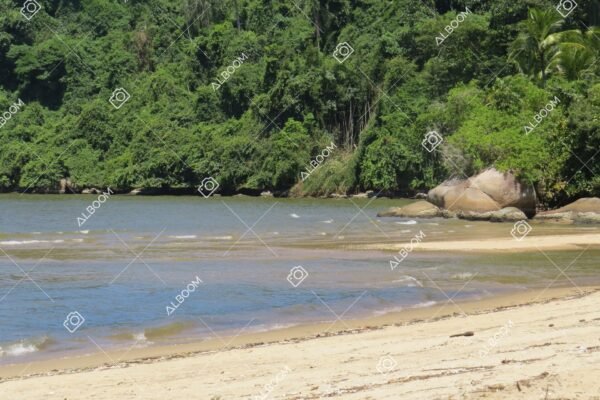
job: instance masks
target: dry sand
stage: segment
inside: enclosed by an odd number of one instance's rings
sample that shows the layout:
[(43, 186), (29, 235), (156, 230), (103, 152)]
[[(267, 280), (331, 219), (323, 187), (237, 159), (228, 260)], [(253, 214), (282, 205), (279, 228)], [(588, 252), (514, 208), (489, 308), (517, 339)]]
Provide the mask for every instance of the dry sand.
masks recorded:
[(347, 247), (359, 250), (386, 250), (395, 251), (410, 247), (413, 251), (438, 251), (493, 252), (503, 251), (504, 252), (522, 252), (529, 251), (550, 250), (554, 251), (561, 250), (575, 250), (584, 248), (588, 246), (592, 247), (596, 247), (600, 246), (600, 234), (592, 233), (587, 234), (580, 234), (527, 236), (522, 240), (516, 240), (512, 236), (497, 238), (471, 240), (441, 241), (429, 241), (425, 238), (419, 243), (412, 244), (406, 243), (370, 244), (351, 245)]
[[(584, 292), (573, 288), (528, 292), (474, 302), (447, 305), (391, 314), (371, 319), (339, 322), (335, 325), (319, 324), (172, 347), (136, 349), (125, 354), (117, 352), (0, 368), (0, 399), (67, 399), (71, 400), (92, 399), (323, 399), (600, 399), (600, 288), (584, 288)], [(473, 331), (473, 336), (450, 336)]]

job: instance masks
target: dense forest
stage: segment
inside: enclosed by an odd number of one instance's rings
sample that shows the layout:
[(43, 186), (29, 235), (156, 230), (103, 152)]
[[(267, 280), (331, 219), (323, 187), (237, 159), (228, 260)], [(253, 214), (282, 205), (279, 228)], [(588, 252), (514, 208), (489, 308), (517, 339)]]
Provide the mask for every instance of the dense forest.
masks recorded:
[[(0, 191), (54, 192), (62, 179), (69, 179), (72, 191), (95, 187), (124, 191), (136, 188), (151, 188), (174, 192), (197, 187), (207, 176), (217, 179), (221, 193), (256, 193), (264, 190), (301, 195), (324, 195), (372, 190), (400, 195), (426, 189), (451, 176), (466, 177), (488, 166), (511, 171), (534, 184), (546, 205), (581, 196), (600, 194), (600, 79), (600, 0), (533, 0), (182, 0), (0, 0)], [(443, 141), (433, 152), (421, 145), (427, 133), (435, 131)], [(307, 179), (300, 178), (307, 169), (311, 172)]]

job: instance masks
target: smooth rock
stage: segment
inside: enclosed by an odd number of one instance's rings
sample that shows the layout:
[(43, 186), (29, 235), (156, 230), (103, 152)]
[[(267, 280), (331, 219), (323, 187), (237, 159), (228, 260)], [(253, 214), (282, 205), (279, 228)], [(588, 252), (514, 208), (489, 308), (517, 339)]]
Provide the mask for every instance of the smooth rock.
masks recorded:
[(472, 221), (488, 221), (490, 220), (493, 213), (493, 212), (489, 211), (485, 212), (463, 211), (458, 211), (456, 215), (459, 219), (469, 220)]
[(600, 198), (595, 197), (593, 198), (583, 198), (558, 209), (538, 213), (535, 217), (535, 219), (545, 221), (565, 223), (600, 223)]
[(483, 218), (487, 216), (478, 216), (478, 214), (497, 211), (507, 207), (516, 207), (523, 211), (527, 216), (533, 216), (536, 210), (537, 198), (533, 186), (521, 182), (510, 172), (503, 173), (493, 168), (490, 168), (466, 180), (452, 179), (444, 182), (428, 192), (428, 201), (441, 208), (457, 212), (462, 211), (464, 216), (471, 217)]
[(448, 190), (444, 198), (444, 204), (443, 208), (447, 209), (451, 211), (469, 213), (467, 212), (477, 213), (481, 213), (497, 211), (502, 208), (491, 197), (477, 189), (468, 187), (464, 189), (461, 184)]
[(393, 207), (386, 211), (377, 214), (378, 217), (398, 217), (421, 218), (431, 218), (438, 217), (442, 216), (441, 210), (436, 206), (426, 201), (418, 201), (403, 207)]
[(533, 185), (524, 183), (518, 180), (512, 173), (506, 172), (502, 173), (494, 168), (490, 168), (469, 179), (469, 187), (478, 188), (489, 196), (498, 203), (501, 208), (515, 207), (529, 215), (533, 216), (536, 210), (537, 198)]
[(515, 222), (528, 219), (525, 213), (519, 209), (515, 207), (507, 207), (492, 213), (489, 221), (496, 222)]

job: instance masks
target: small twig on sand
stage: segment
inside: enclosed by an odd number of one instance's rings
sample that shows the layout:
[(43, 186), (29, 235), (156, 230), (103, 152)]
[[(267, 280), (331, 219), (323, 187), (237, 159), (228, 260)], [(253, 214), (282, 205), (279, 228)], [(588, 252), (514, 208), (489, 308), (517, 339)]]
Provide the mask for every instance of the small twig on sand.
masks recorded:
[(469, 331), (462, 333), (458, 334), (450, 335), (450, 338), (457, 337), (466, 336), (464, 337), (474, 336), (474, 332), (470, 331)]

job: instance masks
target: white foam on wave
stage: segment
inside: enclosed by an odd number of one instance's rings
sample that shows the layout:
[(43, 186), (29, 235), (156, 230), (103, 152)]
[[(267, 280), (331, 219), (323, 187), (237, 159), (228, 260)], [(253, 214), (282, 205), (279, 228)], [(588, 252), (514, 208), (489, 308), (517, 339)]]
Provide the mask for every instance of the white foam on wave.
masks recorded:
[(288, 215), (291, 217), (294, 218), (300, 218), (300, 216), (294, 213), (292, 213)]
[(410, 307), (413, 308), (421, 308), (430, 307), (437, 304), (437, 302), (435, 301), (425, 301), (427, 302), (418, 303)]
[(327, 220), (319, 221), (322, 223), (326, 223), (328, 224), (333, 223), (334, 220), (332, 219)]
[(170, 238), (181, 239), (194, 239), (198, 237), (195, 235), (171, 235)]
[(63, 240), (25, 240), (21, 241), (13, 240), (10, 240), (6, 241), (0, 241), (0, 245), (20, 245), (29, 244), (48, 243), (61, 243), (65, 241)]
[(154, 343), (154, 342), (151, 341), (147, 339), (144, 332), (133, 333), (133, 338), (136, 342), (135, 347), (146, 347)]
[(409, 275), (404, 275), (398, 279), (391, 282), (396, 283), (403, 283), (407, 282), (409, 283), (405, 286), (412, 287), (417, 287), (415, 286), (423, 287), (422, 283), (417, 279), (416, 278)]
[(45, 337), (23, 340), (19, 342), (6, 345), (5, 347), (0, 347), (0, 357), (9, 356), (13, 356), (15, 357), (36, 352), (44, 348), (51, 343), (51, 339), (46, 336)]
[(22, 343), (18, 343), (8, 346), (5, 350), (0, 347), (0, 354), (10, 356), (19, 356), (35, 352), (38, 350), (35, 345), (31, 344)]
[(452, 279), (455, 279), (466, 280), (472, 277), (473, 275), (474, 274), (467, 272), (463, 272), (465, 273), (459, 273), (452, 276)]
[(233, 236), (229, 235), (225, 236), (212, 236), (207, 238), (207, 239), (214, 240), (232, 240), (233, 238)]
[(398, 221), (395, 223), (402, 225), (413, 225), (417, 224), (417, 221), (413, 220), (410, 220), (406, 221)]
[(401, 233), (409, 233), (413, 231), (410, 230), (402, 230)]
[(88, 234), (89, 232), (89, 230), (80, 230), (82, 231), (78, 231), (83, 234)]

